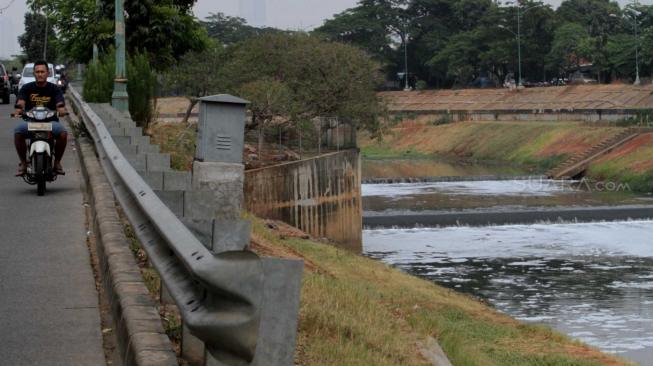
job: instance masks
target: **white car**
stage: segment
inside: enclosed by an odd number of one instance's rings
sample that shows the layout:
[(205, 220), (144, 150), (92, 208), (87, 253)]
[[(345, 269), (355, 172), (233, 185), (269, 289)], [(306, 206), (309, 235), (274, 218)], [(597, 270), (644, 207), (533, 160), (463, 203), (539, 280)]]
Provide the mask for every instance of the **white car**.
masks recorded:
[[(30, 82), (36, 81), (33, 71), (34, 69), (34, 63), (27, 63), (24, 67), (20, 81), (18, 85), (19, 90), (24, 85)], [(55, 73), (53, 64), (49, 63), (48, 65), (49, 71), (49, 75), (47, 81), (56, 85), (57, 81), (55, 77)]]

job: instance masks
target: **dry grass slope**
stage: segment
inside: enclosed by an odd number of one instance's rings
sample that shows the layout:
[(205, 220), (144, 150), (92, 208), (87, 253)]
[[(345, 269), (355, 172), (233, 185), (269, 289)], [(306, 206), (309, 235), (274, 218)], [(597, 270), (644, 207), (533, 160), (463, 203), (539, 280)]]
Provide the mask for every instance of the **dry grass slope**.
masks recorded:
[[(454, 365), (525, 365), (628, 365), (627, 362), (571, 340), (545, 327), (526, 325), (499, 313), (478, 300), (446, 289), (391, 268), (379, 262), (359, 256), (323, 243), (302, 239), (278, 229), (272, 230), (262, 221), (255, 219), (254, 231), (257, 251), (266, 255), (303, 258), (307, 263), (303, 279), (298, 349), (296, 356), (297, 365), (430, 365), (420, 354), (418, 343), (432, 336), (438, 340)], [(275, 224), (280, 229), (284, 224)]]

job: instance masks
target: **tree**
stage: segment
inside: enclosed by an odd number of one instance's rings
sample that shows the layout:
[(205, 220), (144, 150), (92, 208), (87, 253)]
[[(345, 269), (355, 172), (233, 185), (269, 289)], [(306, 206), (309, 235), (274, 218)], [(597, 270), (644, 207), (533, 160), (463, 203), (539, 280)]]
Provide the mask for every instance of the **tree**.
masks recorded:
[(35, 61), (43, 58), (46, 34), (47, 32), (47, 59), (55, 61), (57, 58), (57, 39), (52, 22), (48, 23), (46, 31), (46, 17), (42, 14), (30, 12), (25, 14), (25, 32), (18, 37), (19, 43), (29, 61)]
[(216, 40), (220, 43), (227, 46), (232, 45), (253, 37), (268, 33), (282, 32), (280, 30), (268, 27), (264, 28), (259, 28), (247, 25), (245, 19), (237, 17), (228, 16), (222, 13), (210, 13), (210, 16), (200, 23), (206, 30), (208, 35)]
[(403, 0), (361, 0), (357, 6), (334, 16), (311, 33), (317, 35), (329, 41), (345, 43), (354, 45), (364, 50), (384, 67), (387, 76), (393, 77), (403, 63), (404, 55), (403, 43), (409, 40), (411, 26), (405, 8), (407, 1)]
[(223, 82), (219, 70), (215, 67), (224, 61), (224, 52), (221, 47), (214, 45), (200, 52), (190, 52), (183, 56), (164, 76), (164, 83), (167, 89), (186, 96), (189, 100), (189, 104), (182, 122), (187, 123), (193, 108), (199, 101), (201, 97), (216, 93)]
[[(375, 92), (375, 88), (380, 82), (379, 66), (363, 52), (354, 47), (337, 43), (330, 43), (305, 34), (270, 34), (250, 39), (229, 49), (227, 61), (222, 72), (228, 76), (226, 87), (236, 94), (245, 84), (253, 85), (258, 89), (266, 85), (274, 86), (278, 91), (289, 90), (294, 102), (293, 110), (294, 120), (305, 121), (318, 116), (330, 116), (353, 122), (362, 128), (375, 132), (379, 126), (378, 117), (384, 112)], [(243, 90), (252, 90), (251, 86)], [(273, 95), (284, 95), (280, 92)]]
[(559, 75), (566, 75), (571, 70), (580, 66), (581, 59), (585, 57), (591, 57), (589, 47), (591, 42), (588, 34), (582, 25), (575, 23), (566, 23), (558, 28), (555, 33), (551, 50), (547, 56), (549, 67), (559, 71)]
[(252, 122), (246, 126), (248, 130), (258, 129), (258, 151), (262, 151), (263, 140), (264, 136), (263, 129), (268, 126), (276, 119), (280, 119), (287, 124), (289, 121), (296, 120), (297, 108), (292, 92), (286, 84), (281, 81), (265, 77), (259, 80), (252, 81), (242, 85), (238, 89), (240, 94), (250, 102), (249, 109), (252, 115)]
[[(129, 53), (147, 52), (153, 66), (158, 70), (164, 70), (173, 64), (179, 58), (189, 51), (199, 51), (207, 47), (208, 37), (204, 29), (192, 14), (192, 6), (197, 0), (143, 0), (125, 2), (127, 49)], [(51, 14), (62, 41), (62, 48), (67, 56), (81, 62), (87, 62), (92, 56), (92, 44), (97, 43), (101, 49), (106, 50), (114, 44), (114, 0), (101, 0), (99, 7), (95, 6), (95, 0), (27, 0), (33, 10), (44, 11)]]

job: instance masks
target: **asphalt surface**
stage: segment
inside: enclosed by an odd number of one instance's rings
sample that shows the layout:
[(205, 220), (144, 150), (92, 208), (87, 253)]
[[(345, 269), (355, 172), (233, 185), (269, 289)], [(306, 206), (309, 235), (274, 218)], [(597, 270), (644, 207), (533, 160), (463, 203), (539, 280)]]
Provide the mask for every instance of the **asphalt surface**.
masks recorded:
[(48, 185), (45, 196), (37, 197), (35, 186), (30, 186), (14, 176), (18, 161), (13, 145), (13, 128), (19, 120), (9, 118), (13, 101), (8, 105), (0, 105), (0, 365), (46, 365), (50, 366), (67, 365), (105, 365), (97, 295), (88, 250), (86, 246), (85, 211), (82, 189), (82, 179), (73, 139), (69, 137), (69, 144), (62, 163), (67, 175)]

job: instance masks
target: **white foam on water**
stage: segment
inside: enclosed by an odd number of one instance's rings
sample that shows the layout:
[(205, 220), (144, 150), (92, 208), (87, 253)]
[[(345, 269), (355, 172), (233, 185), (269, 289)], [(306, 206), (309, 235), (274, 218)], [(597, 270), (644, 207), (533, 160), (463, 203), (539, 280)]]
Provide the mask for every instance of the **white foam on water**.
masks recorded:
[(443, 253), (450, 258), (500, 258), (531, 257), (564, 258), (584, 256), (618, 256), (653, 257), (653, 221), (642, 220), (638, 221), (589, 223), (558, 224), (510, 225), (486, 227), (463, 227), (425, 228), (408, 230), (398, 229), (383, 229), (365, 230), (363, 234), (363, 246), (365, 252), (381, 252), (396, 251), (397, 258), (392, 258), (391, 262), (400, 261), (403, 255), (413, 258), (413, 252)]
[[(365, 230), (363, 235), (364, 251), (389, 263), (408, 269), (414, 263), (420, 266), (419, 273), (457, 288), (475, 288), (478, 295), (485, 297), (498, 309), (526, 322), (547, 324), (582, 341), (606, 351), (622, 354), (644, 365), (653, 365), (653, 361), (641, 358), (641, 352), (653, 354), (653, 234), (653, 220), (566, 224), (511, 225), (487, 227), (465, 227)], [(480, 279), (470, 283), (469, 278)]]
[(563, 193), (569, 193), (578, 192), (566, 181), (532, 179), (531, 180), (475, 181), (439, 182), (409, 183), (371, 184), (362, 184), (361, 189), (362, 196), (373, 196), (394, 197), (410, 195), (417, 195), (439, 193), (451, 195), (478, 195), (501, 196), (538, 196), (545, 197)]

